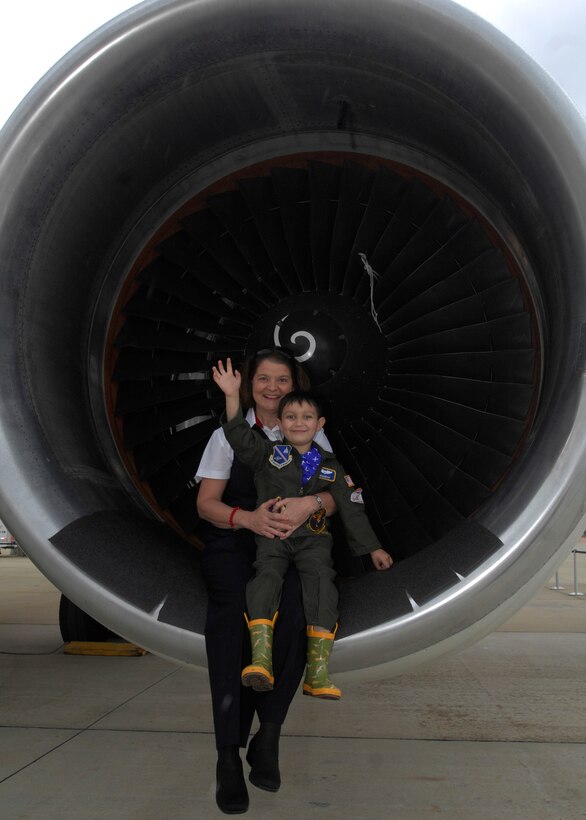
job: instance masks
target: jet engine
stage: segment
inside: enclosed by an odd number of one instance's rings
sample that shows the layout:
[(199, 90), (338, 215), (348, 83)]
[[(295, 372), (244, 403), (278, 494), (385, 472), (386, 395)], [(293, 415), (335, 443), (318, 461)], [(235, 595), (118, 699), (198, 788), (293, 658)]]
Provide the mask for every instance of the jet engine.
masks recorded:
[(363, 493), (371, 523), (397, 563), (389, 572), (375, 572), (341, 555), (341, 621), (333, 668), (353, 678), (389, 675), (477, 640), (513, 614), (554, 571), (583, 527), (585, 489), (586, 139), (581, 117), (551, 79), (508, 38), (449, 0), (154, 0), (120, 15), (73, 49), (29, 93), (0, 134), (1, 390), (0, 417), (1, 516), (34, 563), (75, 605), (117, 633), (163, 656), (204, 667), (205, 586), (201, 574), (194, 474), (208, 437), (219, 422), (224, 400), (211, 379), (211, 363), (228, 355), (236, 361), (273, 344), (288, 347), (303, 364), (327, 403), (327, 433), (337, 455)]

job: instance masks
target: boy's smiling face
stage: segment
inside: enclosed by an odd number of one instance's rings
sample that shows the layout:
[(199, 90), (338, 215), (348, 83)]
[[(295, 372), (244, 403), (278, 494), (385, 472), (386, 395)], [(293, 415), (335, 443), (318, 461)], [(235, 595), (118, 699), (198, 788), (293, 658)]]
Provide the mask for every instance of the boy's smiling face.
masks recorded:
[(314, 406), (304, 400), (303, 402), (293, 402), (284, 407), (279, 423), (284, 438), (300, 452), (305, 452), (309, 450), (313, 440), (318, 431), (323, 428), (325, 421), (324, 417), (318, 417), (318, 411)]

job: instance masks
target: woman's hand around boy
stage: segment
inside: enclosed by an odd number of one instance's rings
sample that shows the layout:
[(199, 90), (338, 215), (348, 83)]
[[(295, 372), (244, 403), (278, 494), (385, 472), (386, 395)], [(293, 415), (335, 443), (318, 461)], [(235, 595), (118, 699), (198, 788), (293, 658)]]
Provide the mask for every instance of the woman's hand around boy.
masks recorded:
[(257, 534), (269, 538), (277, 537), (281, 539), (287, 538), (304, 523), (315, 508), (315, 503), (312, 497), (294, 498), (287, 499), (272, 498), (259, 505), (253, 513), (238, 511), (237, 516), (242, 519), (243, 525)]
[(387, 570), (392, 566), (393, 562), (392, 558), (384, 549), (378, 549), (371, 552), (370, 553), (373, 564), (377, 570)]
[(239, 510), (236, 515), (235, 521), (256, 534), (269, 538), (281, 538), (285, 536), (282, 534), (290, 529), (290, 522), (287, 514), (283, 512), (278, 512), (273, 508), (278, 499), (274, 498), (266, 501), (259, 505), (255, 510), (251, 512)]
[(279, 538), (284, 539), (290, 537), (295, 531), (307, 521), (316, 510), (315, 496), (310, 495), (302, 497), (290, 497), (277, 500), (274, 506), (274, 511), (281, 513), (285, 516), (284, 522), (285, 526)]

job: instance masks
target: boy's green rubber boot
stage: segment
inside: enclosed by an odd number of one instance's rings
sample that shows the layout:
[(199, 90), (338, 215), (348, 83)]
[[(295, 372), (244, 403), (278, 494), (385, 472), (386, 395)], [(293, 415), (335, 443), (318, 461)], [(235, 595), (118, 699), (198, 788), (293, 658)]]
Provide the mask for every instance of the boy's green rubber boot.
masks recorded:
[(333, 647), (335, 632), (317, 630), (312, 626), (307, 626), (308, 641), (306, 674), (303, 686), (303, 695), (331, 699), (340, 699), (342, 692), (329, 678), (328, 669), (329, 658)]
[(274, 625), (277, 615), (276, 613), (273, 619), (261, 619), (247, 620), (248, 627), (250, 634), (252, 654), (252, 663), (245, 667), (241, 674), (241, 679), (244, 686), (252, 687), (256, 691), (268, 691), (273, 689), (274, 681), (272, 662), (272, 649)]

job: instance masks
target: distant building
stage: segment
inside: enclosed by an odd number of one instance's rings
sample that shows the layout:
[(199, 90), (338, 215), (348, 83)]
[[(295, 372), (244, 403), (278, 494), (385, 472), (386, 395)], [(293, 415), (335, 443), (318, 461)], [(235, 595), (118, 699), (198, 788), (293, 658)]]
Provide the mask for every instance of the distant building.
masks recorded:
[(16, 542), (13, 536), (6, 528), (2, 521), (0, 521), (0, 546), (8, 546), (16, 544)]

